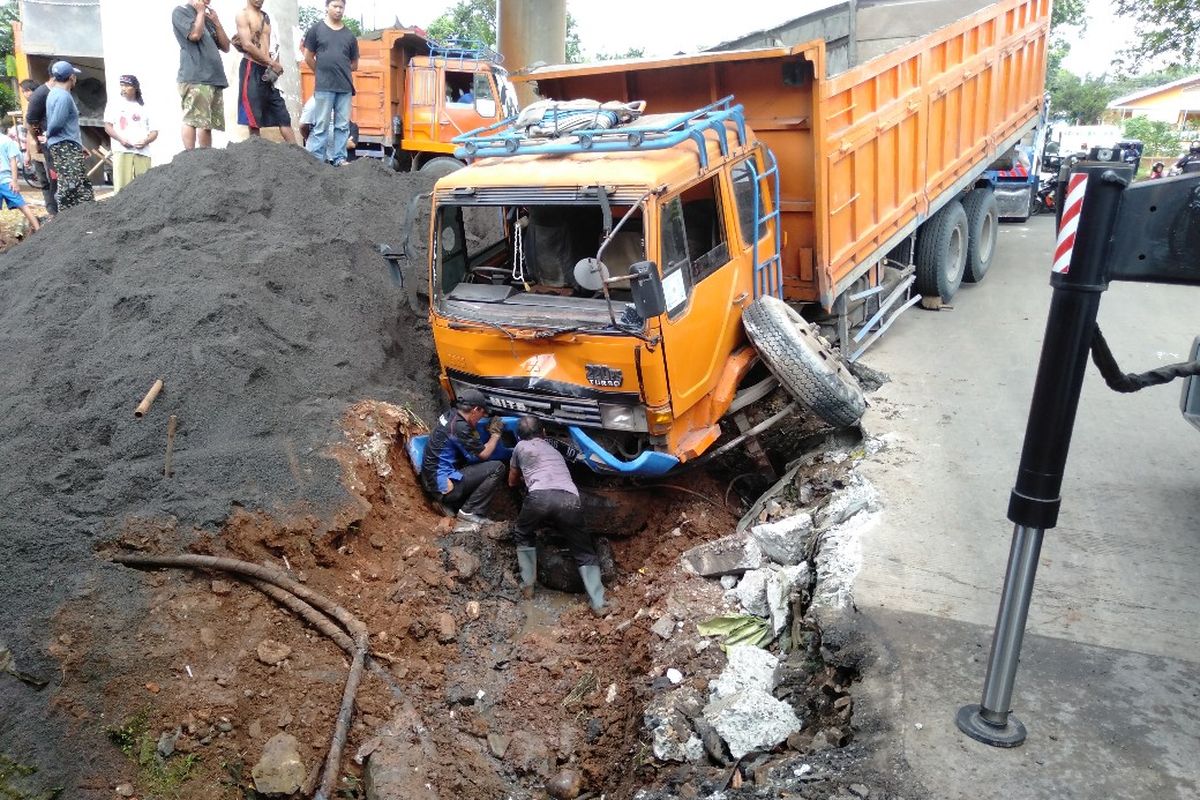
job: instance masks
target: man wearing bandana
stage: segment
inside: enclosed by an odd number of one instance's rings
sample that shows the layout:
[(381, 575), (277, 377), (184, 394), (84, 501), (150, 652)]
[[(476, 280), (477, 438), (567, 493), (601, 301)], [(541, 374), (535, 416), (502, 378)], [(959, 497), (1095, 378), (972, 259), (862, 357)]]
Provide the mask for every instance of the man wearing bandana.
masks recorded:
[(152, 124), (145, 108), (138, 78), (133, 75), (122, 75), (119, 80), (120, 96), (109, 102), (104, 113), (105, 129), (112, 141), (114, 190), (119, 191), (134, 179), (149, 170), (152, 162), (148, 150), (150, 144), (157, 139), (158, 131)]

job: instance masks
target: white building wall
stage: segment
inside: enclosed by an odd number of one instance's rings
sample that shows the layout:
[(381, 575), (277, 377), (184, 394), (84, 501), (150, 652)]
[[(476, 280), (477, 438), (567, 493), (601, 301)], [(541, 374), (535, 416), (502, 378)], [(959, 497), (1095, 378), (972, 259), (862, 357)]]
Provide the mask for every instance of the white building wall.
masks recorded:
[[(179, 63), (179, 50), (171, 24), (172, 10), (181, 4), (178, 0), (100, 0), (106, 86), (109, 98), (118, 96), (120, 74), (136, 74), (140, 81), (147, 110), (160, 135), (151, 148), (151, 156), (155, 164), (165, 163), (182, 150), (181, 129), (182, 114), (176, 80)], [(298, 0), (266, 0), (264, 8), (272, 19), (274, 41), (278, 43), (285, 72), (279, 84), (295, 121), (300, 116), (299, 76), (294, 59), (298, 44)], [(213, 146), (221, 147), (231, 141), (239, 141), (248, 137), (248, 129), (237, 124), (237, 69), (242, 56), (232, 49), (223, 59), (229, 86), (225, 91), (226, 130), (224, 134), (214, 132)], [(218, 15), (227, 33), (232, 37), (236, 31), (235, 16), (246, 5), (245, 0), (212, 0), (211, 6)]]

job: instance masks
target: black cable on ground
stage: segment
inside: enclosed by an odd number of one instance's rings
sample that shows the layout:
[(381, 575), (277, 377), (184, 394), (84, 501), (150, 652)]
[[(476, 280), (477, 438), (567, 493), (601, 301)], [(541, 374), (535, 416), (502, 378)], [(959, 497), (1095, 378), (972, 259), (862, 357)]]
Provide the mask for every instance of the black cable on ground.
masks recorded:
[(1091, 347), (1092, 358), (1108, 386), (1115, 391), (1122, 393), (1132, 393), (1151, 386), (1166, 384), (1178, 378), (1200, 375), (1200, 360), (1167, 365), (1142, 373), (1123, 373), (1110, 349), (1097, 323), (1094, 329)]

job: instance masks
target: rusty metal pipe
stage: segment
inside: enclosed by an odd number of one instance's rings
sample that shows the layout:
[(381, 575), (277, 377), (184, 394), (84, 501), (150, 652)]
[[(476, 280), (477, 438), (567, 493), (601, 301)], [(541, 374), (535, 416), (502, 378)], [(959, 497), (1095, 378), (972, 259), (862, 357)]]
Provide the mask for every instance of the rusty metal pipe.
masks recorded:
[(163, 379), (159, 378), (154, 383), (136, 408), (134, 412), (135, 417), (141, 418), (145, 415), (156, 398), (164, 387)]

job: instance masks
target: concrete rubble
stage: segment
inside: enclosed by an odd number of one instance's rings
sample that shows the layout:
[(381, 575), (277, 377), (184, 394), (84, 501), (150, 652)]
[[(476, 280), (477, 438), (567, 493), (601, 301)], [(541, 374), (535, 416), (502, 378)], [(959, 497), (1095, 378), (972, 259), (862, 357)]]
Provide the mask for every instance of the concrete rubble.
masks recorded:
[(731, 755), (736, 759), (758, 750), (772, 748), (784, 741), (792, 734), (802, 729), (803, 724), (790, 704), (779, 700), (761, 688), (749, 688), (713, 700), (703, 710), (704, 719), (713, 727), (728, 746)]
[(681, 558), (684, 568), (695, 574), (704, 577), (719, 577), (725, 575), (741, 575), (747, 571), (759, 568), (764, 562), (765, 556), (759, 544), (754, 540), (742, 535), (731, 535), (700, 545), (685, 552)]
[(252, 773), (255, 789), (260, 794), (271, 796), (284, 796), (297, 792), (307, 777), (307, 771), (299, 753), (299, 744), (297, 738), (287, 733), (278, 733), (265, 744), (261, 758), (253, 768)]
[(751, 535), (761, 548), (766, 556), (776, 563), (787, 565), (798, 565), (806, 559), (809, 542), (809, 537), (814, 525), (813, 517), (804, 511), (773, 522), (751, 526)]
[(710, 690), (715, 698), (727, 697), (743, 690), (752, 688), (772, 692), (779, 683), (778, 677), (779, 659), (767, 651), (751, 645), (736, 645), (728, 649), (726, 666), (718, 678), (710, 683)]

